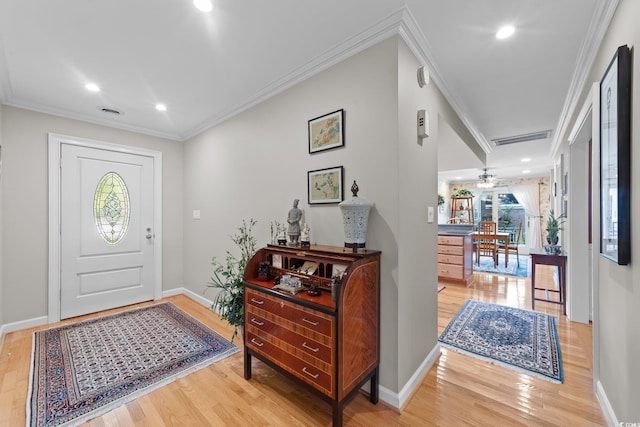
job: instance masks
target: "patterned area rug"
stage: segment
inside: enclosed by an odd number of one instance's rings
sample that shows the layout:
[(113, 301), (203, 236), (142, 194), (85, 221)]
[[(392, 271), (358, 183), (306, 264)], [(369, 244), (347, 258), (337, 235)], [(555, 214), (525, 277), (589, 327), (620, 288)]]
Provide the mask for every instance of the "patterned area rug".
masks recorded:
[(474, 253), (473, 258), (473, 271), (516, 276), (521, 277), (528, 277), (530, 258), (528, 255), (523, 255), (519, 256), (520, 266), (518, 267), (515, 254), (509, 256), (509, 263), (507, 267), (504, 266), (504, 254), (499, 254), (498, 264), (496, 268), (491, 257), (481, 257), (480, 266), (477, 265)]
[(444, 347), (534, 376), (558, 383), (563, 382), (563, 375), (560, 346), (558, 340), (555, 317), (542, 313), (472, 300), (467, 300), (460, 310), (441, 334), (438, 340)]
[(174, 380), (239, 351), (237, 347), (171, 303), (162, 303), (154, 305), (41, 331), (34, 332), (32, 361), (27, 409), (27, 426), (48, 426), (77, 425), (102, 414)]

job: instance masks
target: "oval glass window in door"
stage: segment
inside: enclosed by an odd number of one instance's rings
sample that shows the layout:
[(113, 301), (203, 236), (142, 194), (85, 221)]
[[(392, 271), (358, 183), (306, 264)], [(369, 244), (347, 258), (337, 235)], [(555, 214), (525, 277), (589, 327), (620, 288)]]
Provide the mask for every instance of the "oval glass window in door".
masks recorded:
[(108, 244), (114, 245), (120, 242), (124, 237), (128, 228), (130, 216), (130, 200), (126, 184), (120, 175), (115, 172), (109, 172), (100, 179), (94, 197), (94, 217), (98, 233)]

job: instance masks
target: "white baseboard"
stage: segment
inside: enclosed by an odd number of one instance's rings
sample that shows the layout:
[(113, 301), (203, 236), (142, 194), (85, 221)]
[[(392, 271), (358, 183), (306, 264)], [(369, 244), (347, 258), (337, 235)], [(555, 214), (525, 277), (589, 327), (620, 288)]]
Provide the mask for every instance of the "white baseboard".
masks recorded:
[[(379, 398), (388, 404), (399, 409), (404, 405), (415, 389), (419, 386), (422, 379), (427, 372), (434, 364), (440, 354), (440, 345), (437, 343), (399, 393), (397, 393), (383, 386), (379, 385)], [(5, 333), (11, 332), (21, 329), (47, 324), (48, 320), (48, 316), (41, 316), (41, 317), (3, 325), (0, 326), (0, 343)], [(212, 301), (184, 287), (163, 291), (162, 298), (178, 295), (184, 295), (207, 307), (211, 307)], [(605, 401), (608, 403), (605, 396)]]
[[(437, 360), (440, 354), (440, 345), (437, 343), (399, 393), (395, 392), (379, 384), (379, 398), (388, 404), (399, 409), (403, 406), (416, 388), (420, 385), (421, 381), (424, 376)], [(182, 287), (162, 292), (162, 296), (165, 297), (183, 294), (192, 299), (208, 307), (211, 307), (212, 301), (188, 289)], [(369, 387), (368, 383), (363, 386), (363, 390), (368, 391)]]
[(612, 427), (616, 427), (621, 425), (622, 423), (619, 422), (611, 405), (607, 397), (601, 382), (597, 380), (595, 390), (597, 399), (604, 414), (608, 426)]
[(402, 408), (414, 391), (420, 384), (425, 375), (437, 361), (440, 354), (440, 347), (439, 343), (437, 343), (406, 384), (400, 391), (399, 396), (399, 404), (398, 408)]
[[(0, 342), (1, 342), (5, 334), (11, 332), (19, 330), (48, 324), (48, 316), (41, 316), (36, 318), (0, 325)], [(203, 305), (209, 307), (211, 306), (212, 301), (198, 294), (183, 287), (165, 291), (162, 292), (162, 297), (165, 297), (183, 294)]]
[(418, 368), (400, 391), (399, 393), (394, 392), (383, 386), (379, 386), (379, 398), (388, 404), (398, 409), (402, 408), (414, 391), (420, 384), (424, 376), (434, 364), (437, 360), (440, 354), (440, 345), (437, 343)]
[(11, 332), (23, 329), (34, 327), (43, 325), (48, 323), (48, 316), (41, 316), (36, 318), (5, 324), (0, 326), (0, 342), (5, 334)]
[(162, 296), (163, 298), (171, 296), (180, 295), (184, 295), (201, 304), (211, 309), (212, 301), (200, 294), (198, 294), (184, 287), (179, 288), (175, 288), (171, 290), (163, 291)]

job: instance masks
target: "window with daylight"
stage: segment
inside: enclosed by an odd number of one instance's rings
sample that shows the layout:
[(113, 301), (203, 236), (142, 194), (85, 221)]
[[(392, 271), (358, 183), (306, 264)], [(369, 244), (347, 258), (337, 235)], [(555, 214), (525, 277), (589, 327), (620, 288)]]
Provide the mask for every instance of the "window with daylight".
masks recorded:
[(94, 218), (98, 233), (108, 244), (113, 245), (117, 244), (124, 238), (129, 224), (130, 214), (130, 201), (127, 188), (125, 183), (121, 176), (114, 172), (109, 172), (100, 179), (94, 197)]

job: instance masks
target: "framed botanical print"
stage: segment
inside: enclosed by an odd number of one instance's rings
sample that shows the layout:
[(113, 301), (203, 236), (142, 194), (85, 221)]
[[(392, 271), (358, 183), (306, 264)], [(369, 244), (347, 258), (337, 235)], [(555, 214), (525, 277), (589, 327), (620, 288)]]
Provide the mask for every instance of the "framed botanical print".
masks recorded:
[(343, 166), (329, 168), (316, 170), (308, 172), (308, 201), (309, 205), (316, 204), (327, 204), (338, 203), (343, 200)]
[(631, 97), (631, 53), (628, 47), (625, 45), (618, 48), (600, 83), (600, 250), (600, 254), (620, 265), (627, 265), (630, 261), (631, 242), (630, 217), (630, 198), (631, 194), (630, 165)]
[(327, 150), (344, 146), (344, 111), (341, 109), (315, 118), (308, 121), (308, 141), (310, 154), (321, 151)]

